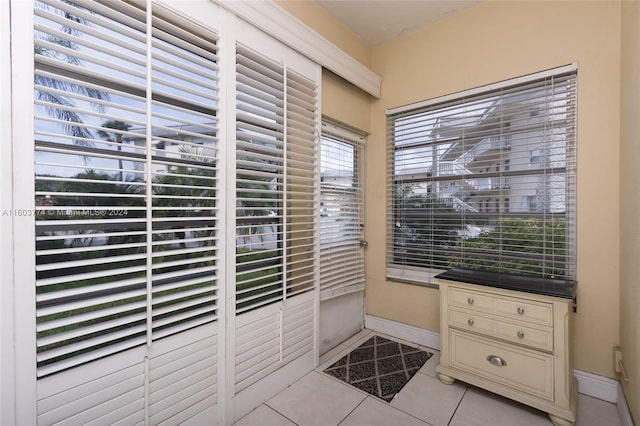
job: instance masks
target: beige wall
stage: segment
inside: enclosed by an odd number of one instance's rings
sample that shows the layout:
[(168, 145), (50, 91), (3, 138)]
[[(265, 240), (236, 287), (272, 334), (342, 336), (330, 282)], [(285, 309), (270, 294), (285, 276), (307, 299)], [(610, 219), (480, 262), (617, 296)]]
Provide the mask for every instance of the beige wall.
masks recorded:
[[(322, 114), (335, 120), (342, 122), (367, 133), (370, 131), (370, 109), (371, 97), (366, 93), (340, 77), (326, 70), (323, 70), (322, 83)], [(301, 0), (276, 0), (277, 4), (345, 52), (364, 65), (370, 68), (371, 56), (371, 51), (355, 34), (346, 29), (339, 21), (330, 15), (323, 9), (313, 2)]]
[[(328, 72), (323, 73), (323, 114), (371, 133), (367, 145), (367, 171), (366, 238), (370, 244), (367, 250), (367, 313), (434, 331), (439, 331), (439, 297), (436, 289), (385, 281), (386, 153), (385, 109), (402, 105), (574, 62), (578, 64), (579, 82), (578, 91), (578, 310), (575, 323), (575, 368), (614, 378), (612, 347), (620, 343), (620, 196), (619, 171), (621, 154), (620, 137), (621, 88), (620, 71), (621, 3), (616, 1), (599, 2), (579, 1), (560, 2), (534, 1), (503, 2), (490, 0), (451, 18), (377, 48), (370, 50), (323, 10), (312, 3), (301, 1), (277, 1), (280, 5), (345, 51), (383, 77), (382, 99), (373, 100), (338, 77)], [(622, 244), (636, 244), (634, 250), (624, 255), (628, 267), (637, 269), (622, 274), (629, 281), (638, 276), (638, 239)], [(628, 360), (638, 365), (637, 340), (634, 351), (625, 354)], [(635, 165), (640, 159), (637, 146), (628, 143), (625, 150), (635, 150)], [(637, 29), (625, 32), (626, 39), (637, 38)], [(637, 129), (627, 140), (638, 141)], [(637, 383), (630, 393), (637, 400)], [(637, 168), (627, 168), (627, 173), (639, 173)], [(627, 47), (628, 51), (639, 50), (636, 44)], [(632, 288), (637, 302), (637, 282)], [(628, 114), (638, 112), (625, 105)], [(622, 83), (630, 87), (631, 77)], [(370, 112), (370, 117), (362, 117), (365, 110)], [(631, 185), (622, 195), (629, 196)]]
[(323, 69), (322, 80), (322, 95), (321, 99), (323, 115), (339, 121), (364, 132), (369, 133), (371, 129), (370, 112), (372, 97), (352, 84), (333, 73)]
[(371, 117), (372, 133), (368, 140), (366, 226), (369, 245), (367, 257), (367, 313), (435, 331), (439, 330), (438, 290), (385, 281), (385, 172), (385, 114), (386, 109), (574, 62), (578, 64), (578, 308), (575, 324), (575, 368), (614, 378), (611, 347), (619, 343), (619, 241), (620, 82), (620, 2), (489, 1), (420, 31), (372, 50), (372, 70), (383, 77), (382, 98), (373, 104)]
[(370, 68), (371, 62), (371, 51), (356, 35), (345, 27), (335, 18), (314, 2), (306, 0), (274, 0), (278, 5), (311, 28), (345, 52), (364, 65)]
[(629, 383), (621, 380), (628, 403), (636, 423), (640, 421), (640, 337), (637, 330), (640, 325), (640, 310), (638, 306), (640, 299), (640, 190), (638, 186), (640, 180), (640, 133), (640, 78), (640, 8), (640, 1), (623, 1), (622, 8), (622, 54), (621, 81), (622, 93), (621, 97), (622, 115), (621, 138), (621, 267), (620, 300), (620, 341), (625, 367), (631, 379)]

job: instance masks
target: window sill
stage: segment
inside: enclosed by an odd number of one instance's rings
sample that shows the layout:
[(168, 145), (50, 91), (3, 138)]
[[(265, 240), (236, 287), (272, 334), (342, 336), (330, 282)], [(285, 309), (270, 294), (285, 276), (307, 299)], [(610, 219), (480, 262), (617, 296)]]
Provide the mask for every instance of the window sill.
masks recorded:
[(425, 287), (434, 288), (440, 288), (435, 277), (439, 274), (446, 272), (443, 270), (418, 268), (414, 269), (406, 268), (395, 268), (388, 266), (386, 273), (386, 278), (388, 281), (392, 281)]

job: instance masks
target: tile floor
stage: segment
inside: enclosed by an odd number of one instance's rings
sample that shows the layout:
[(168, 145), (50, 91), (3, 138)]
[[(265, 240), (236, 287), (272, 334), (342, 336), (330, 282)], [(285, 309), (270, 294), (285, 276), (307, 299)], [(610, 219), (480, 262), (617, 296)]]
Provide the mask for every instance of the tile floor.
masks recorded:
[[(368, 330), (363, 330), (320, 358), (320, 366), (239, 420), (236, 426), (293, 426), (297, 425), (340, 426), (356, 425), (377, 426), (551, 426), (545, 413), (460, 382), (449, 385), (442, 384), (437, 378), (435, 369), (439, 361), (438, 351)], [(324, 373), (324, 369), (369, 338), (375, 334), (435, 353), (389, 404)], [(621, 426), (617, 408), (614, 404), (579, 394), (577, 426)]]

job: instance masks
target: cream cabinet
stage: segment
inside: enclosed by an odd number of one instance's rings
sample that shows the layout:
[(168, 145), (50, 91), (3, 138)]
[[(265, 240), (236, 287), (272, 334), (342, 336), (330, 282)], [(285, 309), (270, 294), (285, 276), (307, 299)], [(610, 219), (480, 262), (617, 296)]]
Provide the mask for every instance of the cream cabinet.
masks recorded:
[(571, 346), (573, 299), (565, 294), (559, 295), (540, 294), (509, 289), (509, 285), (489, 286), (439, 279), (441, 302), (441, 352), (440, 364), (437, 369), (440, 380), (446, 384), (451, 384), (457, 379), (547, 412), (554, 425), (574, 425), (576, 416), (577, 381), (573, 375)]

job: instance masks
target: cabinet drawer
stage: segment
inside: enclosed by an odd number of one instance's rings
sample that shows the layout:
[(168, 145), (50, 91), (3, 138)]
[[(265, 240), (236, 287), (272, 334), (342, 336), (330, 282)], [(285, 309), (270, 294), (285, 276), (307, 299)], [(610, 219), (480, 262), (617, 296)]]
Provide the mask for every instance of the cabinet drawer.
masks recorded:
[(553, 351), (553, 335), (552, 328), (534, 328), (519, 324), (509, 322), (502, 318), (487, 317), (479, 314), (451, 309), (449, 312), (449, 324), (450, 326), (507, 340), (516, 343), (551, 352)]
[(451, 367), (456, 368), (501, 384), (553, 401), (553, 356), (513, 345), (495, 341), (452, 329), (450, 333)]
[(502, 295), (489, 294), (460, 288), (452, 287), (449, 290), (449, 305), (463, 308), (475, 311), (496, 314), (531, 323), (549, 326), (553, 326), (553, 309), (552, 304)]
[(496, 313), (529, 322), (545, 325), (552, 326), (553, 322), (553, 309), (551, 304), (521, 299), (511, 298), (496, 298)]
[(479, 312), (494, 313), (495, 311), (495, 296), (473, 291), (456, 288), (449, 288), (449, 304), (452, 306), (456, 306), (461, 307)]

